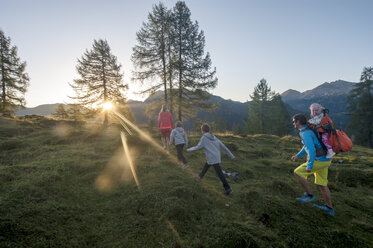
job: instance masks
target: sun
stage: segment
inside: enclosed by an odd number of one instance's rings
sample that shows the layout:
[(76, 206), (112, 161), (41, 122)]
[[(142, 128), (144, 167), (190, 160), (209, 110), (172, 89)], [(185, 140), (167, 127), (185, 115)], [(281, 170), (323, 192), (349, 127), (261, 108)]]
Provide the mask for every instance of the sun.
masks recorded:
[(113, 104), (109, 101), (107, 103), (106, 101), (103, 105), (103, 109), (106, 110), (111, 110), (113, 108)]

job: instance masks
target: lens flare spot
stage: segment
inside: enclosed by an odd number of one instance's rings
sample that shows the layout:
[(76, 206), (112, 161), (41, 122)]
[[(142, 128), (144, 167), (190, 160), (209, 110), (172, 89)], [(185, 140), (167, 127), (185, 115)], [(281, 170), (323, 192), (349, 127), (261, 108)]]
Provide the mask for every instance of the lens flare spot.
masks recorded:
[(109, 101), (107, 103), (106, 101), (103, 105), (103, 109), (106, 111), (111, 110), (113, 108), (113, 104)]
[(104, 192), (106, 191), (110, 191), (113, 187), (113, 182), (110, 178), (109, 176), (105, 175), (100, 175), (96, 180), (95, 185), (97, 189)]

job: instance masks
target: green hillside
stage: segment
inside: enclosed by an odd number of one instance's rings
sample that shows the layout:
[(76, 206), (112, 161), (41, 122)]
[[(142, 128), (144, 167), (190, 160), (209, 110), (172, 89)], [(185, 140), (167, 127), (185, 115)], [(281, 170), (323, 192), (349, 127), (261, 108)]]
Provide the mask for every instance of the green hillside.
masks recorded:
[[(268, 135), (241, 136), (217, 135), (229, 148), (236, 157), (233, 161), (223, 154), (222, 168), (230, 172), (239, 172), (239, 178), (235, 181), (228, 179), (234, 192), (227, 197), (222, 194), (223, 187), (211, 168), (201, 182), (196, 182), (193, 175), (201, 170), (205, 160), (203, 150), (185, 154), (191, 166), (183, 171), (175, 161), (176, 151), (173, 146), (170, 156), (158, 150), (148, 142), (141, 140), (137, 135), (129, 136), (128, 140), (139, 183), (138, 187), (124, 158), (119, 127), (113, 125), (107, 131), (93, 124), (79, 125), (37, 117), (33, 119), (0, 119), (0, 247), (308, 247), (373, 247), (373, 150), (355, 146), (352, 152), (336, 156), (330, 169), (329, 184), (336, 213), (335, 217), (327, 216), (311, 205), (299, 203), (294, 199), (304, 193), (292, 173), (299, 163), (288, 160), (301, 146), (297, 137), (280, 137)], [(191, 145), (196, 145), (201, 135), (194, 134), (189, 136)], [(156, 142), (161, 143), (155, 130), (151, 134)], [(317, 197), (321, 199), (322, 195), (311, 183)]]

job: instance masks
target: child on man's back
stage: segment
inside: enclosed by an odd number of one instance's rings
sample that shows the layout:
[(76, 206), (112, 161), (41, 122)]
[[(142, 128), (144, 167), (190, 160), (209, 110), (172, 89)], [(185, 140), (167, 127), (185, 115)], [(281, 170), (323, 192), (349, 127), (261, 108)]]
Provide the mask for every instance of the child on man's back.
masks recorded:
[[(308, 120), (308, 123), (312, 125), (310, 126), (315, 126), (320, 125), (323, 119), (324, 118), (328, 118), (328, 122), (332, 125), (331, 121), (327, 114), (326, 113), (325, 115), (323, 110), (326, 109), (321, 105), (317, 103), (313, 103), (310, 107), (311, 117), (312, 118)], [(326, 159), (327, 158), (332, 158), (335, 154), (329, 141), (329, 136), (328, 132), (323, 131), (321, 134), (321, 140), (327, 149)]]

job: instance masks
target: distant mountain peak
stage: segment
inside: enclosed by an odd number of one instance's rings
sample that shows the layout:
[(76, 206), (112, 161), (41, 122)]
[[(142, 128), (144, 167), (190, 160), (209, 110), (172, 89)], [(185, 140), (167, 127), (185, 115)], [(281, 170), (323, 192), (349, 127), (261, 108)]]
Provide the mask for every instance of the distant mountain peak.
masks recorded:
[(290, 89), (286, 91), (281, 94), (281, 96), (284, 100), (284, 98), (286, 99), (290, 99), (288, 100), (292, 99), (299, 98), (301, 94), (299, 91), (291, 89)]
[(348, 95), (353, 88), (355, 87), (355, 83), (341, 80), (337, 80), (337, 81), (330, 82), (326, 82), (318, 86), (311, 90), (306, 91), (302, 93), (302, 98), (308, 99), (318, 97), (336, 96), (341, 95)]
[(284, 101), (297, 99), (308, 99), (322, 97), (337, 96), (344, 95), (348, 95), (351, 90), (355, 87), (355, 83), (342, 80), (335, 80), (337, 81), (329, 82), (325, 82), (310, 90), (305, 91), (301, 93), (298, 91), (290, 89), (286, 91), (281, 94), (282, 98)]

